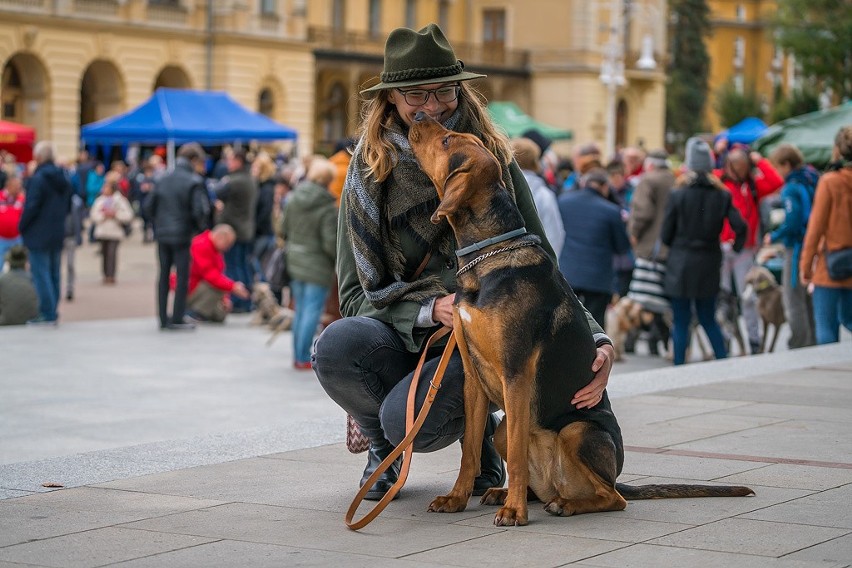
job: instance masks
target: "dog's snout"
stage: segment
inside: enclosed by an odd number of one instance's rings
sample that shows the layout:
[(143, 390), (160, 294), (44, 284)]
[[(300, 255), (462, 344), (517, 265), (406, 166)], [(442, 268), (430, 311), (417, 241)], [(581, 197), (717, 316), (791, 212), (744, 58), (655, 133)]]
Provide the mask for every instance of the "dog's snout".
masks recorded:
[(414, 119), (417, 123), (423, 120), (428, 116), (425, 112), (421, 111), (419, 111), (415, 114)]

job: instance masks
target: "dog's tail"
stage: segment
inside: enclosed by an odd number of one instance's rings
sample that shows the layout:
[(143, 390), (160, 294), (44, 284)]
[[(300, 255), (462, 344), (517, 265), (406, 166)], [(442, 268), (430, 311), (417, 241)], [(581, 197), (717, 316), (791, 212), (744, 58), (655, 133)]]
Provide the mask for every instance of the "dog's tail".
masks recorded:
[(752, 489), (742, 486), (722, 486), (700, 485), (671, 484), (657, 485), (632, 486), (620, 483), (616, 483), (616, 490), (627, 500), (659, 499), (676, 498), (717, 497), (740, 497), (756, 494)]

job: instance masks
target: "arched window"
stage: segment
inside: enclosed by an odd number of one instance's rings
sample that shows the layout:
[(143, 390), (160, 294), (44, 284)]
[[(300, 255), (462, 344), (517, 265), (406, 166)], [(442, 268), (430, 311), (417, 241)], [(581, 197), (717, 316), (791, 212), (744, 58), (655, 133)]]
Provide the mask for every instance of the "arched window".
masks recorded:
[(623, 147), (627, 145), (627, 134), (628, 112), (628, 105), (624, 99), (619, 99), (616, 110), (616, 125), (615, 129), (616, 138), (615, 143), (617, 147)]
[(273, 118), (275, 108), (273, 92), (268, 88), (264, 88), (259, 94), (258, 99), (258, 112), (268, 117)]

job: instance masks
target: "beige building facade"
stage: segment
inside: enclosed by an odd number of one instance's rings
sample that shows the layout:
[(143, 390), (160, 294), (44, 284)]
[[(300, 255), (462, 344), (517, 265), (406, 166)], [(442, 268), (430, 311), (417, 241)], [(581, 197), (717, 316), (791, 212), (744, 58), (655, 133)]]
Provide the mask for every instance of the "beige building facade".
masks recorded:
[(708, 4), (711, 11), (711, 34), (705, 42), (711, 59), (709, 82), (708, 104), (705, 113), (708, 124), (714, 132), (723, 128), (713, 107), (714, 96), (729, 80), (739, 92), (754, 91), (762, 103), (764, 114), (768, 113), (775, 101), (776, 93), (787, 94), (798, 85), (794, 60), (776, 46), (770, 21), (776, 9), (776, 0), (711, 0)]
[(440, 24), (468, 69), (489, 75), (476, 85), (489, 100), (511, 100), (540, 121), (573, 131), (574, 140), (556, 145), (566, 155), (572, 144), (590, 142), (605, 144), (609, 133), (618, 146), (639, 144), (651, 148), (663, 145), (664, 133), (666, 3), (649, 0), (588, 2), (571, 0), (0, 0), (0, 88), (1, 118), (35, 126), (39, 139), (53, 139), (60, 155), (72, 157), (78, 148), (80, 126), (137, 107), (158, 87), (223, 90), (245, 105), (299, 131), (299, 152), (330, 151), (337, 139), (357, 133), (362, 90), (381, 73), (384, 40), (391, 29), (401, 26), (419, 28), (432, 21)]

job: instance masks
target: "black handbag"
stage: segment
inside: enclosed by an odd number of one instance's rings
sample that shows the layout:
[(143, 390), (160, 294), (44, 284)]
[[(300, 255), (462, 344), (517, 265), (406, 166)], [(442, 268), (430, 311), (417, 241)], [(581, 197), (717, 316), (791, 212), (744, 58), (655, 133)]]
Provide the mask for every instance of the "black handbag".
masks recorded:
[(840, 281), (852, 277), (852, 246), (834, 251), (826, 251), (826, 261), (829, 277), (833, 280)]

